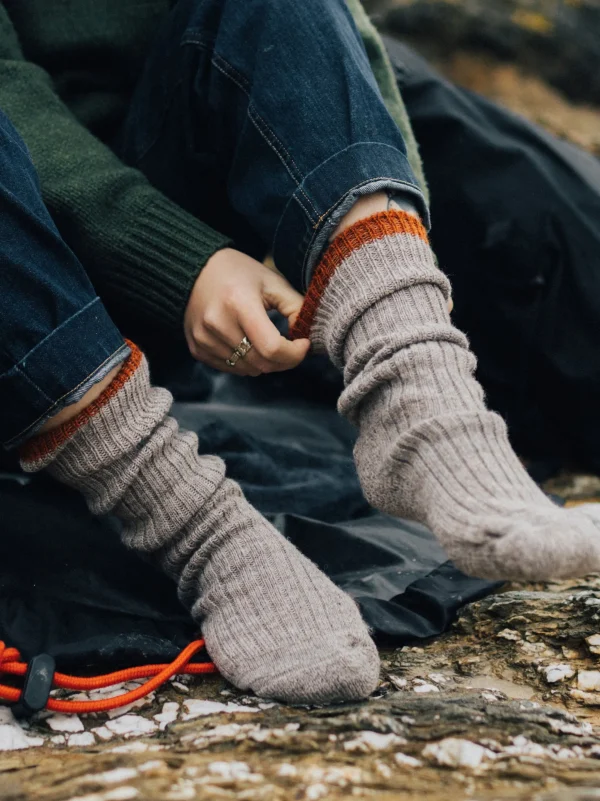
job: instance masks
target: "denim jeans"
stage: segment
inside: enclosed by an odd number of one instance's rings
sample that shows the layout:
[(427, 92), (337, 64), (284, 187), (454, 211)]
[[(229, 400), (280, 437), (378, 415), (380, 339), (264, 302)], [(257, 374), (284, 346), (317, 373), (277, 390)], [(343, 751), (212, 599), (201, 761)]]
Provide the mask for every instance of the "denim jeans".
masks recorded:
[[(359, 196), (385, 189), (405, 194), (427, 219), (427, 208), (406, 157), (405, 144), (381, 97), (360, 37), (343, 0), (178, 0), (165, 22), (159, 38), (149, 55), (114, 148), (123, 160), (143, 171), (150, 181), (173, 200), (236, 241), (237, 247), (260, 259), (270, 250), (280, 271), (301, 291), (306, 289), (312, 269), (337, 223)], [(64, 406), (75, 401), (127, 355), (127, 347), (95, 293), (81, 264), (61, 239), (41, 199), (35, 173), (22, 142), (6, 118), (0, 117), (0, 443), (14, 447)]]
[(425, 202), (406, 157), (405, 144), (382, 99), (359, 34), (344, 0), (178, 0), (148, 58), (115, 148), (122, 159), (143, 171), (154, 185), (193, 214), (234, 239), (239, 248), (261, 259), (270, 250), (278, 268), (299, 291), (306, 290), (311, 270), (334, 228), (359, 196), (385, 188), (410, 195), (424, 218), (428, 218)]
[(0, 110), (0, 442), (7, 448), (18, 444), (64, 406), (80, 399), (90, 387), (127, 356), (129, 349), (96, 294), (81, 264), (62, 239), (43, 202), (36, 174), (25, 145), (6, 116)]

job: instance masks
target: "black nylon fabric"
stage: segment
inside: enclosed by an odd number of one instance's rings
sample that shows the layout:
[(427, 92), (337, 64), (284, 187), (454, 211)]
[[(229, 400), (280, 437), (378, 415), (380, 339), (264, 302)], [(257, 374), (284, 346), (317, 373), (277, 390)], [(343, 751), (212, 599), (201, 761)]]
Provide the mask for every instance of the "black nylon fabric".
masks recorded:
[(432, 243), (441, 267), (453, 281), (454, 321), (468, 336), (479, 363), (478, 375), (490, 404), (506, 418), (513, 442), (521, 456), (561, 462), (574, 461), (593, 472), (600, 472), (600, 427), (597, 422), (600, 405), (600, 161), (491, 102), (442, 78), (408, 47), (387, 37), (386, 44), (420, 149), (431, 194)]
[[(304, 403), (288, 404), (241, 401), (241, 382), (218, 379), (212, 402), (176, 404), (175, 413), (182, 424), (198, 431), (201, 451), (220, 454), (227, 462), (229, 475), (241, 483), (249, 500), (271, 519), (282, 532), (360, 603), (365, 618), (377, 637), (386, 642), (399, 644), (437, 635), (449, 626), (459, 607), (492, 591), (498, 584), (469, 578), (452, 566), (431, 533), (421, 526), (374, 513), (362, 497), (352, 461), (353, 432), (332, 409)], [(62, 670), (111, 669), (130, 664), (171, 660), (199, 632), (177, 600), (175, 586), (158, 571), (121, 547), (116, 520), (92, 518), (79, 495), (46, 478), (4, 474), (0, 481), (3, 535), (0, 539), (0, 639), (20, 649), (26, 660), (43, 651), (54, 656)], [(209, 386), (203, 373), (203, 382), (188, 379), (185, 385)]]

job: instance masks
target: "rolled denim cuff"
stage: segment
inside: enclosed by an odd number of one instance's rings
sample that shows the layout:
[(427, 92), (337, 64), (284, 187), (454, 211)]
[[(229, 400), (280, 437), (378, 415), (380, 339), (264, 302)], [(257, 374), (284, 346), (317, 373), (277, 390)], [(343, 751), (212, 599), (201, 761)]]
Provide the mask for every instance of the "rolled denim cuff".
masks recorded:
[[(287, 203), (275, 236), (273, 253), (276, 266), (292, 283), (297, 285), (299, 271), (301, 275), (301, 291), (306, 291), (315, 266), (331, 235), (343, 217), (361, 196), (381, 191), (393, 191), (407, 196), (413, 203), (427, 229), (431, 226), (428, 206), (404, 152), (391, 145), (375, 142), (360, 142), (336, 153), (307, 175)], [(302, 200), (307, 196), (320, 214), (314, 223), (307, 214)], [(292, 241), (296, 247), (289, 247)]]
[(128, 357), (130, 349), (107, 313), (99, 298), (95, 298), (55, 329), (36, 345), (16, 364), (0, 376), (0, 395), (3, 399), (3, 415), (0, 424), (0, 441), (5, 449), (15, 448), (39, 430), (45, 422), (65, 407), (80, 400), (92, 386), (100, 381), (116, 366)]

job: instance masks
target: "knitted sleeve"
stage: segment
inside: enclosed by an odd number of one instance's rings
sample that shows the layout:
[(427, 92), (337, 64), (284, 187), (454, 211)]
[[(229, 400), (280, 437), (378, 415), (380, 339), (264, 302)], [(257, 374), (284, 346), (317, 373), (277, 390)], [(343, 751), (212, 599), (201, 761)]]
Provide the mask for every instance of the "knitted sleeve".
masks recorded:
[(112, 298), (146, 318), (173, 327), (180, 327), (189, 295), (200, 270), (216, 251), (231, 244), (230, 240), (193, 217), (154, 188), (139, 171), (125, 166), (114, 154), (79, 123), (55, 93), (51, 79), (45, 71), (24, 59), (16, 33), (4, 7), (0, 4), (0, 106), (23, 137), (38, 173), (44, 199), (61, 233), (84, 265), (99, 294), (109, 303)]

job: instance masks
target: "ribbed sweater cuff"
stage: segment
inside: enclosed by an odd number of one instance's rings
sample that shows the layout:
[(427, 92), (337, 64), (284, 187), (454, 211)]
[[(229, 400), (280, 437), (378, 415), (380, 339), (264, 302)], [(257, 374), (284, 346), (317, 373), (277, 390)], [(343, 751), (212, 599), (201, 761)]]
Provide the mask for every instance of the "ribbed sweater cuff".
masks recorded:
[(232, 245), (232, 240), (203, 223), (164, 196), (156, 194), (149, 203), (141, 203), (137, 210), (130, 209), (128, 233), (118, 246), (118, 262), (106, 276), (110, 291), (130, 307), (139, 309), (145, 316), (175, 329), (182, 326), (186, 306), (196, 279), (210, 257), (219, 250)]

